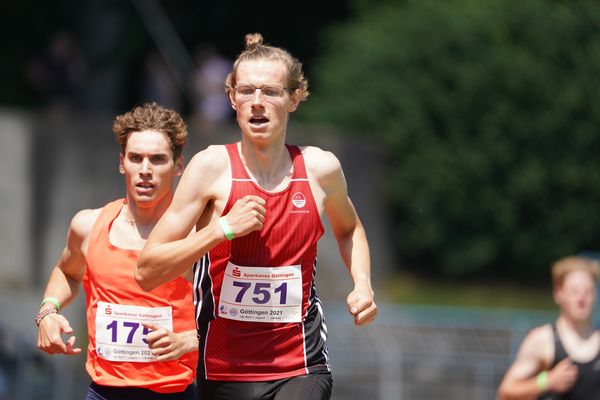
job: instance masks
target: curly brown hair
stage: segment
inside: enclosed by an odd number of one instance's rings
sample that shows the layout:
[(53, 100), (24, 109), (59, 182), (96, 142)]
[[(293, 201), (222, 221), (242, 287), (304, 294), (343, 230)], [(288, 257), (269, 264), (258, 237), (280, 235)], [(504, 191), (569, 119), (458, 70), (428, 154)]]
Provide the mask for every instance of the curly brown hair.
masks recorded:
[(288, 70), (288, 86), (290, 93), (295, 91), (299, 94), (302, 102), (309, 96), (308, 86), (308, 82), (303, 72), (301, 63), (287, 51), (281, 48), (263, 44), (263, 36), (259, 33), (254, 33), (245, 35), (245, 40), (246, 44), (245, 49), (238, 57), (234, 63), (232, 71), (228, 75), (225, 84), (225, 90), (228, 95), (236, 85), (236, 75), (239, 64), (245, 61), (251, 61), (267, 59), (273, 61), (282, 61)]
[(131, 111), (116, 117), (112, 129), (124, 152), (130, 133), (148, 130), (153, 130), (165, 134), (173, 153), (174, 159), (179, 158), (186, 143), (187, 137), (187, 126), (180, 115), (176, 111), (161, 106), (154, 102), (150, 102), (143, 105), (134, 107)]

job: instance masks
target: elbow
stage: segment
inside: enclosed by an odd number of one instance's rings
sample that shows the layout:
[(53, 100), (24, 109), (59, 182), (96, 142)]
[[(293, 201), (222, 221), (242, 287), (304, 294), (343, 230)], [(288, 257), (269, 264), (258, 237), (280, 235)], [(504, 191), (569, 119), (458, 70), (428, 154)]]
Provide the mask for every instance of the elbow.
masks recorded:
[(136, 281), (141, 288), (145, 291), (151, 291), (155, 287), (149, 283), (149, 280), (136, 270), (135, 274), (134, 275)]
[(334, 232), (334, 235), (336, 239), (339, 244), (346, 243), (351, 243), (353, 239), (355, 231), (355, 227), (351, 227), (353, 228), (342, 230), (340, 230), (336, 232)]
[(505, 384), (501, 384), (497, 392), (496, 400), (510, 400), (511, 397), (510, 396), (507, 392)]
[(154, 284), (148, 275), (144, 273), (145, 267), (139, 264), (138, 265), (134, 273), (134, 276), (135, 280), (141, 288), (145, 291), (150, 291), (154, 289), (157, 285)]

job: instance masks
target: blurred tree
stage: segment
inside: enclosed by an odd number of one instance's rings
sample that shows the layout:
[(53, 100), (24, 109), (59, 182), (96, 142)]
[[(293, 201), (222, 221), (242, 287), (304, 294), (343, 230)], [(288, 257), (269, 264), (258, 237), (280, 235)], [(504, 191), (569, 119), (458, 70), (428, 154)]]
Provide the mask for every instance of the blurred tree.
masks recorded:
[(398, 228), (394, 235), (401, 260), (408, 267), (424, 273), (458, 277), (491, 276), (529, 278), (546, 276), (550, 260), (584, 249), (600, 248), (600, 159), (597, 155), (600, 149), (600, 94), (598, 90), (600, 61), (600, 3), (592, 0), (532, 0), (516, 4), (511, 0), (451, 0), (443, 1), (417, 0), (365, 2), (355, 2), (357, 20), (338, 25), (321, 38), (325, 44), (312, 76), (313, 98), (303, 106), (301, 117), (384, 141), (389, 151), (389, 175), (386, 183), (393, 217)]

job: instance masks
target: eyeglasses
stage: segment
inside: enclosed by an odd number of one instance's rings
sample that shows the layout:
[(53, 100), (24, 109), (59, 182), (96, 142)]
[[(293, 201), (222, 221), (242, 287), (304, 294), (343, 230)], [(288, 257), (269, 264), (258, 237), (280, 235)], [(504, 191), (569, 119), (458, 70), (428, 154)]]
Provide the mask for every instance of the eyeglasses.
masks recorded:
[(269, 99), (273, 100), (284, 96), (285, 92), (289, 90), (288, 88), (276, 86), (267, 85), (259, 87), (252, 85), (243, 85), (235, 86), (235, 91), (238, 96), (242, 99), (249, 99), (255, 95), (256, 90), (260, 90), (261, 94), (268, 100)]

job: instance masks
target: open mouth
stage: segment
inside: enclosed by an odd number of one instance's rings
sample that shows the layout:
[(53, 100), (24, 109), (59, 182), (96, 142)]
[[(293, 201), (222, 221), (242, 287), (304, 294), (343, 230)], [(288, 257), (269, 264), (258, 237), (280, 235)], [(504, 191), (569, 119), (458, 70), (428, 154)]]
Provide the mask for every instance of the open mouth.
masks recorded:
[(269, 122), (270, 121), (266, 118), (262, 117), (254, 117), (256, 118), (252, 118), (249, 120), (250, 124), (255, 125), (263, 125)]
[(137, 187), (138, 192), (143, 193), (149, 192), (153, 190), (155, 186), (153, 183), (149, 182), (140, 182), (136, 184), (136, 189)]

